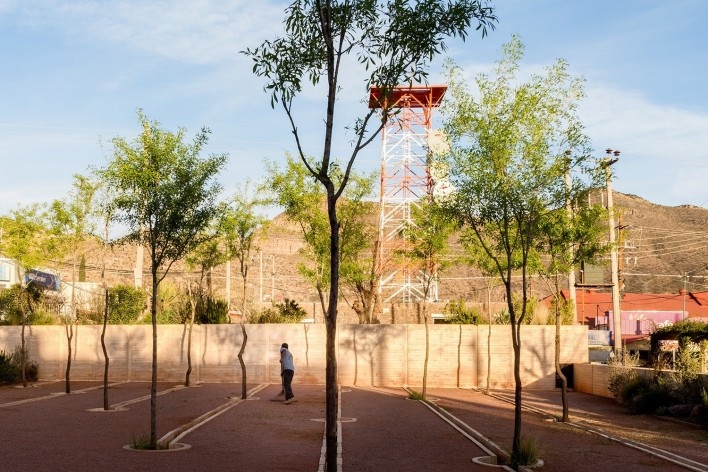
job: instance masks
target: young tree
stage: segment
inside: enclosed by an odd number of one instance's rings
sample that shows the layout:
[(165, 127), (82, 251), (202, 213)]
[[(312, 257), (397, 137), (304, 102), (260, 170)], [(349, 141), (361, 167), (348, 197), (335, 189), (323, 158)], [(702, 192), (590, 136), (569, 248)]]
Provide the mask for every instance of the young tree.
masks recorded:
[[(216, 267), (226, 261), (226, 254), (219, 246), (218, 232), (217, 223), (212, 223), (209, 228), (204, 231), (208, 234), (205, 240), (190, 252), (185, 258), (187, 265), (191, 268), (199, 267), (199, 276), (196, 286), (196, 290), (192, 289), (193, 282), (188, 279), (186, 287), (188, 300), (190, 307), (189, 316), (183, 321), (187, 326), (187, 370), (185, 374), (185, 386), (190, 386), (190, 377), (192, 370), (192, 361), (191, 350), (193, 326), (195, 320), (197, 308), (197, 299), (203, 299), (211, 296), (211, 291), (206, 293), (203, 285), (205, 277)], [(222, 207), (220, 213), (224, 212)]]
[(404, 248), (402, 252), (404, 257), (416, 265), (422, 284), (422, 314), (425, 326), (425, 349), (422, 392), (422, 398), (426, 399), (427, 389), (427, 377), (429, 354), (429, 334), (427, 310), (427, 302), (432, 284), (437, 280), (439, 272), (449, 265), (450, 261), (443, 258), (449, 250), (448, 240), (456, 227), (455, 221), (447, 214), (430, 201), (423, 201), (412, 207), (412, 223), (404, 229), (408, 247)]
[(262, 203), (258, 195), (249, 195), (248, 184), (237, 193), (227, 209), (220, 225), (222, 237), (225, 244), (227, 265), (235, 257), (239, 264), (239, 273), (242, 281), (241, 292), (242, 299), (240, 324), (243, 340), (238, 355), (242, 376), (242, 399), (247, 399), (247, 374), (243, 354), (245, 350), (248, 338), (245, 323), (249, 313), (249, 308), (247, 304), (247, 285), (251, 254), (258, 249), (256, 243), (259, 232), (263, 230), (268, 220), (267, 218), (256, 213), (256, 208)]
[(0, 239), (0, 253), (14, 261), (19, 288), (17, 304), (21, 313), (21, 374), (23, 386), (27, 387), (26, 367), (27, 361), (27, 353), (25, 333), (31, 311), (34, 309), (34, 299), (23, 278), (27, 271), (38, 268), (48, 260), (47, 229), (45, 208), (38, 204), (34, 204), (12, 210), (4, 221), (2, 235)]
[[(426, 78), (429, 62), (446, 47), (445, 39), (458, 36), (464, 39), (474, 20), (484, 36), (496, 19), (484, 0), (454, 0), (444, 3), (437, 0), (400, 1), (392, 2), (380, 0), (294, 0), (286, 10), (285, 36), (244, 51), (254, 59), (254, 73), (267, 79), (266, 89), (271, 93), (271, 106), (279, 102), (288, 117), (300, 157), (310, 173), (326, 189), (330, 244), (330, 283), (328, 307), (326, 313), (326, 468), (331, 471), (336, 469), (337, 425), (337, 364), (335, 347), (339, 276), (339, 236), (340, 224), (337, 212), (337, 202), (348, 182), (353, 164), (360, 151), (374, 139), (390, 117), (391, 105), (386, 99), (394, 87), (406, 83), (418, 83)], [(349, 57), (355, 58), (366, 78), (363, 93), (368, 94), (370, 85), (382, 89), (381, 120), (369, 129), (370, 123), (377, 109), (370, 108), (353, 126), (354, 137), (352, 149), (340, 181), (333, 180), (331, 155), (336, 106), (340, 93), (343, 65), (349, 65)], [(296, 122), (294, 103), (307, 82), (316, 87), (322, 78), (326, 81), (327, 98), (325, 103), (323, 147), (319, 159), (308, 159)], [(348, 77), (358, 71), (346, 71)]]
[(55, 200), (50, 207), (50, 220), (54, 231), (71, 258), (71, 281), (70, 314), (63, 316), (67, 341), (67, 362), (65, 374), (65, 391), (68, 395), (71, 391), (70, 377), (72, 358), (72, 342), (74, 335), (74, 325), (77, 321), (76, 293), (77, 273), (80, 260), (79, 253), (80, 246), (84, 239), (94, 231), (95, 227), (93, 220), (93, 202), (97, 187), (88, 177), (76, 174), (74, 178), (73, 187), (67, 200)]
[[(326, 310), (327, 300), (327, 291), (330, 285), (330, 241), (327, 217), (322, 211), (326, 196), (324, 190), (310, 174), (305, 166), (288, 155), (285, 169), (280, 169), (274, 164), (267, 164), (268, 179), (265, 190), (271, 195), (267, 201), (284, 209), (287, 217), (299, 226), (305, 242), (304, 254), (311, 263), (298, 265), (299, 272), (317, 289), (323, 314)], [(370, 269), (372, 264), (361, 256), (371, 247), (370, 241), (375, 237), (370, 220), (374, 206), (363, 199), (372, 196), (375, 175), (360, 175), (353, 171), (350, 180), (337, 207), (340, 230), (339, 242), (340, 274), (341, 283), (353, 287), (357, 294), (360, 322), (371, 321), (375, 292)], [(341, 178), (341, 173), (333, 172), (333, 178)]]
[(100, 335), (102, 350), (104, 357), (103, 394), (103, 406), (104, 410), (109, 410), (108, 385), (110, 359), (108, 353), (106, 342), (106, 333), (109, 315), (109, 290), (106, 275), (106, 254), (109, 244), (110, 225), (113, 218), (113, 208), (111, 204), (113, 200), (110, 195), (108, 189), (99, 185), (97, 189), (101, 191), (97, 204), (102, 221), (103, 227), (103, 234), (101, 238), (101, 282), (103, 287), (104, 293), (103, 315), (101, 337)]
[(545, 256), (540, 271), (541, 275), (552, 281), (553, 285), (555, 328), (555, 364), (556, 374), (561, 381), (562, 417), (561, 421), (565, 422), (569, 421), (568, 410), (567, 379), (561, 369), (560, 360), (560, 330), (563, 320), (563, 309), (566, 304), (573, 304), (573, 300), (564, 300), (561, 295), (560, 274), (566, 274), (582, 261), (590, 262), (607, 253), (608, 248), (605, 243), (606, 235), (606, 211), (601, 205), (583, 206), (573, 210), (570, 201), (571, 188), (567, 187), (568, 195), (566, 209), (553, 211), (541, 223), (538, 251)]
[[(450, 179), (456, 190), (447, 205), (467, 227), (473, 236), (469, 241), (490, 258), (505, 287), (509, 313), (514, 354), (515, 416), (511, 466), (518, 468), (520, 455), (522, 386), (520, 372), (521, 326), (527, 316), (530, 277), (539, 267), (538, 243), (543, 237), (544, 222), (565, 210), (567, 192), (565, 188), (566, 151), (570, 151), (570, 167), (579, 170), (578, 174), (587, 175), (591, 159), (589, 141), (577, 116), (576, 107), (583, 94), (582, 81), (570, 76), (565, 62), (559, 60), (542, 74), (532, 76), (526, 83), (519, 83), (516, 76), (524, 47), (516, 37), (503, 48), (503, 58), (497, 63), (495, 80), (481, 74), (476, 80), (478, 90), (474, 93), (469, 91), (459, 69), (449, 65), (449, 100), (443, 110), (447, 132), (453, 143), (450, 155)], [(520, 275), (520, 303), (516, 304), (512, 276)], [(580, 179), (576, 178), (576, 184), (571, 188), (581, 188)]]
[(185, 130), (181, 129), (174, 133), (162, 130), (158, 122), (151, 121), (139, 110), (138, 118), (143, 131), (132, 143), (121, 137), (113, 138), (114, 157), (100, 173), (110, 189), (116, 192), (112, 204), (116, 211), (116, 218), (130, 230), (128, 239), (139, 242), (144, 240), (149, 254), (152, 286), (150, 307), (152, 323), (152, 354), (150, 447), (157, 448), (156, 426), (157, 398), (157, 296), (160, 283), (168, 273), (173, 263), (182, 258), (209, 236), (203, 231), (213, 219), (218, 210), (217, 198), (221, 188), (214, 179), (227, 161), (227, 155), (212, 155), (206, 158), (199, 157), (208, 140), (209, 129), (203, 128), (191, 144), (184, 144)]
[[(271, 107), (279, 102), (288, 117), (297, 147), (298, 154), (310, 173), (326, 189), (330, 244), (330, 283), (328, 307), (326, 313), (326, 468), (331, 471), (336, 469), (337, 427), (337, 364), (335, 347), (339, 276), (339, 221), (336, 204), (348, 182), (352, 167), (359, 152), (375, 138), (389, 118), (392, 104), (386, 99), (394, 87), (403, 84), (418, 83), (425, 80), (429, 63), (437, 54), (446, 49), (446, 40), (451, 37), (465, 38), (472, 24), (485, 35), (496, 19), (485, 0), (453, 0), (444, 3), (437, 0), (400, 1), (392, 2), (380, 0), (294, 0), (286, 10), (285, 35), (244, 52), (254, 60), (253, 72), (267, 79), (266, 89), (271, 93)], [(368, 109), (355, 123), (352, 149), (340, 181), (333, 180), (331, 157), (336, 107), (341, 90), (343, 65), (350, 65), (349, 58), (356, 58), (360, 70), (346, 71), (346, 76), (362, 73), (366, 74), (364, 94), (368, 94), (369, 87), (376, 86), (382, 90), (381, 119), (371, 130), (369, 126), (377, 108)], [(296, 124), (297, 119), (293, 105), (306, 83), (317, 86), (321, 79), (325, 79), (326, 93), (323, 145), (319, 159), (309, 159)]]

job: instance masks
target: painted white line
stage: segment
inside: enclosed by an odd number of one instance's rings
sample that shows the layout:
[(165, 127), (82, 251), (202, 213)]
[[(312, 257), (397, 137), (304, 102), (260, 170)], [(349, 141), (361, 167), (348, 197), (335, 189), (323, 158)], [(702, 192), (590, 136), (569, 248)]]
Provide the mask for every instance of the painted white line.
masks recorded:
[[(567, 424), (571, 426), (596, 435), (617, 443), (640, 451), (675, 464), (696, 472), (708, 472), (708, 465), (693, 460), (659, 448), (642, 443), (629, 440), (618, 436), (614, 436), (604, 431), (587, 426), (581, 423), (569, 422)], [(539, 414), (547, 417), (556, 418), (556, 416), (539, 408), (527, 405), (522, 402), (522, 408)], [(513, 400), (508, 399), (503, 396), (489, 393), (489, 396), (508, 403), (514, 404)]]
[[(69, 394), (67, 394), (64, 392), (58, 392), (50, 393), (46, 395), (39, 397), (21, 400), (0, 404), (0, 408), (17, 405), (54, 398), (65, 395), (81, 394), (86, 392), (103, 388), (103, 384), (93, 387), (89, 387), (82, 389), (73, 391)], [(108, 385), (109, 387), (126, 383), (129, 381), (120, 381)]]
[[(128, 405), (129, 405), (151, 399), (151, 395), (147, 395), (122, 402), (110, 405), (110, 408), (115, 409), (120, 409)], [(157, 392), (156, 396), (159, 396), (183, 389), (188, 388), (183, 385), (179, 385), (172, 388), (163, 391)]]
[[(189, 434), (210, 421), (224, 413), (233, 407), (239, 404), (244, 400), (240, 398), (234, 398), (210, 411), (175, 429), (165, 434), (158, 442), (158, 444), (164, 444), (169, 443), (169, 449), (175, 448), (180, 445), (179, 441)], [(247, 392), (247, 396), (249, 397), (265, 388), (271, 384), (262, 384), (253, 388)]]
[[(337, 472), (343, 472), (342, 439), (342, 435), (341, 396), (342, 390), (340, 385), (338, 385), (337, 402), (338, 406), (337, 413)], [(324, 432), (320, 458), (318, 466), (318, 472), (324, 472), (326, 463), (326, 435), (327, 431), (326, 422), (326, 418), (324, 422), (325, 427)]]

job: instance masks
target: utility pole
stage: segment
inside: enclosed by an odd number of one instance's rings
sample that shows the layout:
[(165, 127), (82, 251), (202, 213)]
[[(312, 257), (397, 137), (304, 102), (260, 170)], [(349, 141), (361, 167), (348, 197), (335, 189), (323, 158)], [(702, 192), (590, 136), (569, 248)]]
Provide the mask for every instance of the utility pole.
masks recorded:
[(605, 170), (607, 194), (607, 205), (609, 216), (609, 238), (611, 246), (611, 267), (612, 289), (613, 322), (614, 344), (614, 349), (615, 359), (619, 360), (622, 353), (622, 340), (621, 317), (618, 265), (618, 251), (615, 230), (616, 229), (615, 222), (613, 205), (612, 178), (611, 166), (619, 160), (620, 151), (614, 151), (615, 158), (612, 159), (613, 150), (608, 148), (606, 151), (607, 156), (604, 159), (602, 164)]

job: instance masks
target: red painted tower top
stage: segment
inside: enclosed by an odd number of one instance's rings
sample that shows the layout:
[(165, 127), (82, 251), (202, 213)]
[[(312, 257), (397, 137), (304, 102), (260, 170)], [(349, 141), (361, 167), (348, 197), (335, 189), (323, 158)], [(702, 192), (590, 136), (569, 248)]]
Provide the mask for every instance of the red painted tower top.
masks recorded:
[(387, 101), (390, 102), (390, 108), (438, 108), (441, 102), (447, 89), (447, 85), (432, 85), (428, 86), (397, 86), (392, 89), (389, 97), (384, 97), (384, 89), (377, 87), (370, 87), (369, 108), (381, 108), (385, 105)]

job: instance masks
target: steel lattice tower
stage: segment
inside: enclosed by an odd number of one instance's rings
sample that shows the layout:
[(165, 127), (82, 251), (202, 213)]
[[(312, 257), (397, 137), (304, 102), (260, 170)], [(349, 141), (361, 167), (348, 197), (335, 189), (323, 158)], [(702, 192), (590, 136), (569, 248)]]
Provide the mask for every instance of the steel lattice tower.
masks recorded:
[[(424, 297), (423, 284), (424, 273), (418, 274), (412, 266), (396, 257), (396, 252), (408, 246), (402, 231), (411, 221), (412, 208), (431, 195), (431, 180), (428, 166), (430, 158), (428, 143), (433, 112), (440, 104), (447, 88), (443, 85), (427, 86), (396, 86), (387, 97), (380, 88), (372, 87), (370, 91), (369, 108), (387, 108), (392, 110), (391, 117), (382, 131), (382, 153), (380, 179), (379, 257), (378, 266), (380, 277), (379, 289), (382, 302), (398, 301), (407, 302), (420, 300)], [(437, 285), (434, 281), (430, 287), (430, 295), (437, 299)]]

